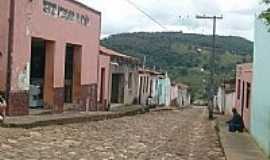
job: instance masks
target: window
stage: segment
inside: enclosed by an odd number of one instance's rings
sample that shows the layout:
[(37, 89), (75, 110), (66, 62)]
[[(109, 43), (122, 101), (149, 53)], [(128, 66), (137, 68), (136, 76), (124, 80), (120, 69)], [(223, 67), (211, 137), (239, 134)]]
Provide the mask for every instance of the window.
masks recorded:
[(239, 78), (237, 85), (237, 99), (240, 100), (241, 96), (241, 92), (240, 94), (241, 88), (241, 80)]
[(133, 76), (132, 72), (130, 72), (128, 78), (128, 87), (130, 90), (133, 86)]

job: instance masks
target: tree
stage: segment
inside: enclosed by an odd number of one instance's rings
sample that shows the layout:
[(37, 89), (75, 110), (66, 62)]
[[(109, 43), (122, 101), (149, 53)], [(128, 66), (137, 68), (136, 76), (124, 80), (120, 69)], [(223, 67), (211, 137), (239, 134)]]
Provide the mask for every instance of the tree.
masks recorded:
[[(262, 19), (266, 20), (267, 25), (270, 25), (270, 8), (267, 9), (261, 13), (259, 17)], [(267, 6), (268, 5), (270, 4), (270, 0), (263, 0), (263, 4), (264, 2)]]

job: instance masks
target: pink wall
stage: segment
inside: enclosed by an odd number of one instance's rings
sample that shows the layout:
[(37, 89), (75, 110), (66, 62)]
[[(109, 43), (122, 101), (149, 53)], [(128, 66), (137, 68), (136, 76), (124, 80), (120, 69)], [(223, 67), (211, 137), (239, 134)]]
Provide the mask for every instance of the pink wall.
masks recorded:
[(109, 90), (110, 74), (111, 74), (110, 61), (111, 61), (110, 56), (102, 54), (100, 54), (99, 57), (99, 75), (98, 79), (99, 77), (98, 84), (98, 101), (100, 101), (100, 96), (101, 90), (100, 92), (101, 84), (101, 68), (105, 68), (105, 80), (104, 84), (105, 82), (104, 95), (104, 101), (105, 99), (108, 103), (109, 101), (109, 96), (110, 92)]
[(177, 99), (178, 97), (178, 85), (174, 85), (172, 86), (171, 87), (171, 95), (170, 93), (171, 97), (171, 102)]
[[(249, 129), (250, 127), (250, 119), (251, 103), (250, 101), (249, 108), (247, 108), (247, 98), (248, 100), (247, 93), (247, 83), (250, 83), (251, 86), (252, 82), (252, 64), (242, 64), (237, 66), (236, 81), (236, 96), (235, 105), (237, 109), (240, 114), (242, 113), (242, 105), (243, 107), (243, 117), (246, 128)], [(243, 89), (243, 82), (245, 84)], [(243, 91), (244, 89), (244, 97), (243, 95)], [(239, 83), (240, 81), (240, 85)], [(245, 103), (242, 103), (243, 102)]]
[(31, 1), (27, 0), (21, 0), (19, 1), (15, 1), (15, 16), (14, 47), (13, 59), (12, 80), (12, 91), (20, 90), (24, 89), (20, 85), (20, 76), (25, 70), (27, 65), (30, 61), (31, 43), (31, 37), (35, 37), (53, 41), (57, 44), (55, 45), (54, 66), (54, 83), (53, 85), (55, 88), (64, 86), (64, 77), (65, 47), (66, 43), (76, 44), (82, 46), (81, 83), (83, 85), (97, 83), (97, 66), (99, 49), (100, 25), (101, 17), (99, 13), (91, 11), (88, 9), (84, 8), (70, 0), (48, 0), (51, 2), (56, 3), (64, 7), (84, 15), (88, 15), (90, 19), (90, 24), (87, 26), (74, 22), (64, 20), (58, 17), (47, 16), (43, 11), (43, 0), (35, 0)]
[(9, 2), (11, 1), (7, 1), (1, 0), (0, 3), (0, 40), (0, 77), (0, 91), (4, 91), (5, 90), (6, 74), (6, 62), (8, 47), (8, 30), (9, 23), (8, 25), (9, 12), (8, 7), (9, 9)]

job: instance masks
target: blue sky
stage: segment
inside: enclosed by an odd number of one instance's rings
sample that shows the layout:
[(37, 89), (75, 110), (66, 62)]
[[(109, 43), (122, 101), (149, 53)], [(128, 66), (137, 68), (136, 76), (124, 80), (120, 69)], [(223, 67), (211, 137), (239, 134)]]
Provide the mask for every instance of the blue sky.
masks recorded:
[(153, 17), (168, 29), (166, 30), (154, 23), (152, 21), (137, 10), (125, 0), (78, 0), (102, 12), (102, 37), (123, 32), (128, 32), (147, 31), (151, 32), (160, 31), (182, 31), (190, 33), (198, 33), (211, 34), (212, 30), (212, 21), (194, 19), (197, 14), (204, 15), (223, 15), (224, 19), (219, 21), (218, 24), (217, 33), (221, 35), (228, 35), (244, 37), (253, 41), (254, 23), (255, 14), (259, 12), (261, 7), (259, 5), (261, 0), (168, 0), (130, 0), (133, 2)]

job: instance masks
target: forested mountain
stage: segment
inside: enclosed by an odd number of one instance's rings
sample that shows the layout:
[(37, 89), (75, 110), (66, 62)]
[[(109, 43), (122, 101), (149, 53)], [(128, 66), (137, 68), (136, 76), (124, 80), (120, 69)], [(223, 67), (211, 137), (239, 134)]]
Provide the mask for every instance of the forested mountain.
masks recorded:
[[(209, 72), (209, 56), (212, 50), (212, 36), (195, 34), (186, 34), (178, 32), (161, 32), (151, 33), (142, 32), (138, 33), (128, 33), (113, 35), (100, 41), (104, 46), (126, 54), (131, 56), (135, 56), (142, 59), (146, 55), (146, 64), (150, 67), (155, 67), (160, 70), (167, 70), (173, 81), (180, 81), (191, 86), (193, 95), (196, 98), (205, 98), (205, 91), (206, 83)], [(253, 46), (252, 42), (239, 37), (225, 36), (217, 36), (216, 47), (217, 47), (216, 62), (216, 79), (218, 84), (224, 79), (230, 79), (234, 77), (235, 71), (235, 65), (238, 63), (249, 62), (252, 60)]]

